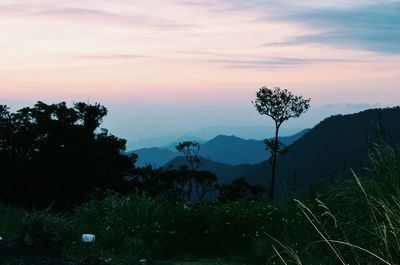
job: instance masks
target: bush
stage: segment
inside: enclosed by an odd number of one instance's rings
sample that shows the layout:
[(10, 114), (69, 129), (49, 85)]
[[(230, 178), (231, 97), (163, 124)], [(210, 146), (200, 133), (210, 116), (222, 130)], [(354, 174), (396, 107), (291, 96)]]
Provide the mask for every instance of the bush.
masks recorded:
[[(256, 240), (267, 238), (266, 232), (276, 235), (277, 231), (287, 231), (289, 224), (294, 222), (285, 219), (279, 210), (266, 203), (246, 201), (241, 201), (226, 203), (204, 203), (193, 205), (186, 203), (169, 203), (140, 194), (127, 196), (121, 196), (114, 194), (109, 194), (104, 200), (94, 200), (76, 209), (73, 216), (74, 224), (74, 235), (76, 239), (83, 233), (94, 233), (96, 237), (96, 242), (93, 247), (94, 253), (105, 258), (124, 257), (131, 262), (143, 257), (164, 258), (192, 255), (197, 256), (230, 255), (238, 256), (253, 252)], [(75, 243), (71, 248), (70, 256), (83, 257), (88, 250), (80, 243)]]
[(150, 198), (144, 195), (138, 195), (122, 196), (111, 193), (101, 200), (94, 200), (76, 209), (73, 216), (74, 232), (73, 231), (74, 238), (79, 239), (82, 233), (92, 233), (96, 235), (96, 241), (91, 247), (79, 242), (74, 241), (69, 247), (68, 254), (76, 258), (82, 258), (90, 252), (95, 254), (105, 259), (121, 259), (130, 263), (138, 261), (139, 259), (160, 251), (160, 233), (161, 231), (159, 222), (163, 219), (166, 207), (161, 201)]
[(40, 251), (55, 253), (61, 253), (65, 244), (71, 240), (72, 223), (68, 217), (58, 214), (52, 214), (46, 211), (42, 212), (35, 212), (25, 216), (20, 234), (18, 237), (19, 241), (28, 246)]

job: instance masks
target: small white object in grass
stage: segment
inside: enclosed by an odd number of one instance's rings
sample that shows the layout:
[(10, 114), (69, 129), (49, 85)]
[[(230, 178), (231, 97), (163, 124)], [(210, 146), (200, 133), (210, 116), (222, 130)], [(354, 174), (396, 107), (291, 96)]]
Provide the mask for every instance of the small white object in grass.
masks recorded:
[(4, 240), (3, 239), (0, 235), (0, 241)]
[(89, 243), (94, 243), (95, 241), (95, 235), (91, 234), (82, 234), (82, 242)]
[(145, 259), (140, 259), (139, 262), (141, 265), (146, 265), (147, 264), (147, 260)]

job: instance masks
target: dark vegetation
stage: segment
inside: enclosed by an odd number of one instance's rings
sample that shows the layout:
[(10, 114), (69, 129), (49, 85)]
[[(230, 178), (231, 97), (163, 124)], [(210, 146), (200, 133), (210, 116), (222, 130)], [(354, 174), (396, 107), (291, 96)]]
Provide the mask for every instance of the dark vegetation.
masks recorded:
[[(80, 103), (68, 108), (65, 103), (49, 105), (40, 102), (33, 107), (10, 113), (4, 105), (1, 109), (0, 122), (0, 161), (1, 165), (0, 186), (0, 237), (0, 264), (139, 264), (139, 259), (146, 258), (149, 264), (187, 264), (180, 260), (199, 260), (198, 264), (397, 264), (400, 259), (399, 235), (400, 227), (400, 130), (399, 126), (400, 108), (367, 111), (353, 115), (332, 117), (322, 122), (289, 147), (288, 153), (279, 160), (277, 175), (277, 202), (269, 202), (267, 194), (269, 179), (265, 177), (271, 169), (267, 162), (253, 166), (249, 165), (230, 168), (243, 168), (239, 174), (220, 183), (220, 177), (204, 169), (214, 162), (204, 160), (200, 155), (201, 146), (189, 140), (176, 146), (183, 155), (181, 164), (165, 168), (135, 167), (136, 156), (124, 154), (125, 141), (99, 129), (102, 119), (107, 112), (103, 106)], [(92, 244), (80, 242), (82, 233), (96, 234), (96, 242)], [(329, 185), (315, 186), (324, 177)], [(285, 183), (293, 180), (293, 170), (296, 178), (291, 187)], [(295, 197), (303, 200), (283, 200)], [(212, 261), (202, 263), (202, 257)]]
[(116, 187), (121, 177), (131, 171), (134, 159), (121, 154), (125, 147), (126, 141), (109, 134), (105, 129), (98, 130), (103, 117), (107, 114), (106, 108), (100, 105), (90, 105), (83, 103), (76, 103), (73, 107), (69, 107), (64, 103), (48, 105), (39, 101), (33, 108), (27, 107), (11, 114), (6, 106), (0, 106), (0, 161), (1, 167), (0, 190), (0, 201), (14, 205), (39, 209), (51, 206), (57, 209), (65, 209), (84, 202), (88, 200), (88, 194), (94, 191), (94, 188)]

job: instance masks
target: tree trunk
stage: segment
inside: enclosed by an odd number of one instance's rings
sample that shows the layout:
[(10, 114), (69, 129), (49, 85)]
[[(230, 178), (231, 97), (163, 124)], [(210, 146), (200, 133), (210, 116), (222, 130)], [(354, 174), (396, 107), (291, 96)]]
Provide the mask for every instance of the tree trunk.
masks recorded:
[(191, 179), (190, 179), (188, 184), (187, 199), (188, 202), (191, 202), (191, 196), (193, 188), (193, 184)]
[(278, 146), (278, 141), (279, 125), (276, 125), (275, 139), (274, 143), (274, 147), (272, 157), (272, 172), (270, 189), (269, 196), (272, 202), (274, 199), (275, 191), (276, 173), (276, 166), (278, 150), (279, 144)]

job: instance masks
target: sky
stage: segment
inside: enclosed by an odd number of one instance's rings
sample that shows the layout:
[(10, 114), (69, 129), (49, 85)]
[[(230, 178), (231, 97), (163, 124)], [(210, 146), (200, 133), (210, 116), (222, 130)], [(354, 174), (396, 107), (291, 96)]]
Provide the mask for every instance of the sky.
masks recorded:
[(219, 125), (228, 126), (250, 126), (270, 124), (266, 117), (260, 117), (251, 103), (257, 90), (262, 86), (287, 88), (295, 93), (312, 99), (310, 113), (286, 126), (313, 127), (325, 114), (356, 111), (371, 107), (399, 105), (400, 95), (400, 1), (368, 0), (287, 1), (269, 0), (154, 0), (150, 1), (134, 0), (2, 0), (0, 4), (0, 76), (0, 103), (16, 108), (31, 104), (39, 100), (47, 102), (100, 102), (109, 108), (109, 114), (103, 125), (116, 135), (132, 140)]

